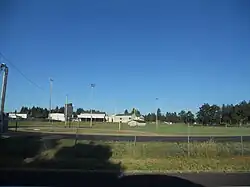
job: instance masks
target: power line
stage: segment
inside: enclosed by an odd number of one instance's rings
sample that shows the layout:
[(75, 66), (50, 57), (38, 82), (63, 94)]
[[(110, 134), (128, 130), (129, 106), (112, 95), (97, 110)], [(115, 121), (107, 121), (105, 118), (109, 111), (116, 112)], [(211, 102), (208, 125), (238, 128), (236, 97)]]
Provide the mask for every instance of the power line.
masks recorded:
[(29, 82), (36, 87), (42, 90), (45, 90), (36, 83), (29, 78), (20, 70), (18, 69), (20, 68), (18, 68), (9, 60), (0, 52), (0, 54), (6, 62), (8, 62), (15, 70), (16, 68), (16, 72), (17, 70), (20, 74), (21, 75)]

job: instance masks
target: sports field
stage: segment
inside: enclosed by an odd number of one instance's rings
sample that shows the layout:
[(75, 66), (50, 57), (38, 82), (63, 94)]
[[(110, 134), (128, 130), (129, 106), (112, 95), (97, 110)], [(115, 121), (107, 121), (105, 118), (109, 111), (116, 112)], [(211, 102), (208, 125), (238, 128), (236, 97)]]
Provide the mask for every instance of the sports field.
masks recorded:
[[(51, 123), (47, 122), (27, 121), (19, 121), (17, 126), (18, 131), (29, 131), (52, 132), (56, 132), (75, 133), (77, 128), (77, 132), (81, 134), (112, 134), (135, 135), (142, 135), (159, 136), (163, 135), (168, 136), (176, 136), (180, 135), (184, 136), (190, 134), (188, 135), (211, 136), (244, 136), (250, 134), (250, 128), (246, 127), (219, 127), (197, 126), (189, 126), (186, 124), (177, 124), (169, 125), (162, 123), (158, 124), (158, 128), (155, 123), (149, 123), (144, 127), (129, 127), (126, 123), (122, 124), (119, 131), (119, 124), (115, 123), (93, 123), (93, 125), (90, 129), (90, 124), (85, 122), (72, 122), (69, 128), (69, 124), (65, 127), (65, 122), (55, 122)], [(9, 123), (9, 129), (15, 129), (15, 121)]]

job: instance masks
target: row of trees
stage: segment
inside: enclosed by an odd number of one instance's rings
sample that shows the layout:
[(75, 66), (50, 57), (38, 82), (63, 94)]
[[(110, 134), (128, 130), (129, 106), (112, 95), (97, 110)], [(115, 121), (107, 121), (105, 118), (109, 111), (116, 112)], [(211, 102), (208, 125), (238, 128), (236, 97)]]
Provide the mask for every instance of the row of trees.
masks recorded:
[(133, 114), (137, 116), (141, 116), (141, 114), (139, 110), (135, 108), (131, 108), (133, 109), (129, 112), (127, 109), (124, 111), (124, 115), (132, 115)]
[[(74, 113), (78, 115), (82, 113), (89, 113), (92, 111), (88, 110), (84, 110), (83, 108), (77, 108), (76, 112)], [(98, 110), (94, 110), (93, 108), (92, 113), (99, 114), (101, 114), (106, 113)]]
[(177, 123), (194, 123), (195, 121), (195, 116), (191, 111), (187, 111), (187, 112), (183, 110), (177, 114), (176, 112), (167, 112), (166, 114), (162, 114), (161, 110), (158, 107), (157, 112), (157, 114), (153, 113), (150, 113), (144, 116), (145, 121), (149, 121), (152, 122), (156, 121), (156, 116), (157, 118), (157, 120), (162, 121)]
[(210, 105), (207, 103), (201, 106), (200, 109), (197, 114), (197, 122), (198, 122), (204, 125), (215, 124), (221, 124), (240, 125), (238, 126), (244, 125), (250, 123), (250, 102), (248, 102), (244, 101), (240, 103), (235, 105), (222, 105), (222, 107), (220, 107), (216, 105)]
[(187, 123), (194, 123), (194, 122), (205, 125), (219, 125), (217, 124), (226, 125), (239, 125), (237, 126), (245, 125), (250, 123), (250, 102), (243, 101), (235, 105), (227, 105), (223, 104), (221, 107), (217, 105), (211, 105), (207, 103), (203, 104), (199, 109), (195, 116), (191, 111), (185, 111), (183, 110), (177, 114), (176, 112), (170, 113), (172, 112), (167, 112), (166, 114), (162, 114), (160, 109), (157, 110), (157, 114), (154, 113), (150, 113), (145, 116), (145, 120), (148, 121), (156, 121), (156, 115), (157, 115), (157, 119), (161, 121), (166, 121), (176, 123), (180, 122)]
[[(240, 125), (238, 126), (244, 125), (250, 123), (250, 102), (243, 101), (235, 105), (224, 105), (220, 106), (216, 105), (211, 105), (207, 103), (203, 104), (199, 109), (199, 111), (195, 114), (190, 111), (185, 111), (183, 110), (178, 113), (174, 112), (168, 112), (164, 114), (161, 111), (161, 109), (158, 109), (156, 115), (155, 113), (151, 113), (144, 115), (145, 121), (152, 121), (150, 122), (156, 121), (156, 117), (160, 121), (164, 121), (176, 123), (194, 123), (194, 122), (205, 125), (221, 124), (226, 125)], [(23, 106), (19, 112), (28, 114), (28, 117), (41, 118), (47, 118), (50, 111), (46, 108), (36, 107), (27, 108), (29, 107), (24, 107)], [(136, 116), (140, 116), (141, 114), (139, 110), (133, 108), (130, 112), (127, 110), (124, 111), (124, 115), (136, 114)], [(89, 113), (91, 110), (85, 110), (82, 108), (78, 108), (74, 113), (75, 116), (81, 113)], [(54, 113), (64, 113), (64, 107), (57, 107), (51, 110)], [(93, 110), (92, 113), (105, 113), (97, 110)]]
[[(19, 112), (17, 110), (17, 113), (21, 113), (28, 114), (28, 117), (41, 118), (48, 118), (49, 113), (49, 109), (45, 108), (37, 107), (34, 106), (29, 108), (30, 107), (26, 107), (22, 106)], [(137, 116), (141, 116), (140, 111), (134, 108), (129, 112), (126, 110), (124, 111), (124, 115), (128, 115), (135, 114)], [(77, 108), (75, 112), (73, 112), (74, 117), (75, 116), (78, 115), (82, 113), (88, 113), (92, 112), (89, 110), (85, 110), (82, 108)], [(64, 113), (64, 111), (65, 107), (59, 107), (57, 106), (51, 110), (51, 113)], [(99, 114), (106, 113), (98, 110), (94, 110), (93, 108), (92, 113)]]
[[(34, 107), (21, 107), (19, 113), (23, 113), (28, 115), (29, 119), (30, 117), (37, 118), (48, 118), (49, 113), (49, 109), (45, 108), (38, 107), (32, 106)], [(65, 109), (65, 107), (59, 107), (57, 106), (51, 110), (51, 113), (64, 113)], [(85, 110), (81, 108), (79, 108), (72, 114), (75, 116), (81, 113), (90, 113), (91, 111), (89, 110)], [(92, 114), (93, 113), (105, 113), (98, 110), (92, 110)], [(17, 112), (18, 114), (18, 111)]]
[[(27, 117), (42, 118), (48, 118), (49, 110), (46, 108), (36, 107), (34, 106), (30, 108), (28, 107), (23, 107), (20, 109), (19, 113), (26, 114), (29, 116)], [(18, 114), (18, 111), (16, 111), (17, 112)]]

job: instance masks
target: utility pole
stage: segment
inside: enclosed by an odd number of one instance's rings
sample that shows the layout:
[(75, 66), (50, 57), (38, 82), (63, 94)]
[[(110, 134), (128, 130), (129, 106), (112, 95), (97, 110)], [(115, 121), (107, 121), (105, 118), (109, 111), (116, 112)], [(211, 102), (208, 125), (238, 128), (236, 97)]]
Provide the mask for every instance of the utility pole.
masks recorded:
[(0, 111), (1, 119), (0, 128), (1, 126), (0, 131), (0, 133), (2, 133), (6, 130), (4, 126), (5, 126), (5, 119), (4, 115), (5, 116), (4, 112), (5, 100), (6, 90), (7, 86), (8, 70), (8, 66), (7, 68), (6, 64), (2, 63), (0, 66), (0, 69), (1, 71), (4, 70), (3, 77), (2, 87), (1, 94), (1, 106)]
[[(49, 123), (51, 120), (53, 124), (53, 120), (51, 116), (50, 116), (52, 109), (52, 91), (53, 83), (53, 79), (51, 78), (49, 79), (50, 83), (50, 103), (49, 116)], [(51, 118), (51, 119), (50, 120), (50, 118)]]
[[(96, 85), (92, 83), (90, 86), (91, 86), (91, 103), (93, 99), (93, 90), (95, 86)], [(92, 123), (92, 106), (91, 108), (91, 112), (90, 110), (91, 116), (90, 122), (90, 126), (91, 128), (93, 124)]]
[(117, 113), (117, 102), (116, 99), (114, 103), (115, 103), (114, 110), (116, 116)]
[(160, 98), (156, 98), (156, 130), (158, 130), (158, 108), (157, 105), (158, 107), (157, 102), (159, 99)]
[(15, 115), (16, 119), (15, 117), (15, 124), (16, 122), (15, 127), (15, 132), (17, 132), (17, 111), (15, 109)]
[(190, 155), (190, 127), (188, 122), (188, 158)]
[(68, 116), (68, 112), (67, 108), (68, 104), (68, 95), (66, 95), (66, 99), (65, 110), (65, 129), (67, 125)]

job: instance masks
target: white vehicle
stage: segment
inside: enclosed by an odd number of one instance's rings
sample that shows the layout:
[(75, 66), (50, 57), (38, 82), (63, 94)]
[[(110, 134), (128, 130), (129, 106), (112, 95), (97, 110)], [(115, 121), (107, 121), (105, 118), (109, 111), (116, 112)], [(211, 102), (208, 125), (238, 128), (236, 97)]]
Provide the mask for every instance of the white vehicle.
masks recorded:
[(146, 125), (145, 121), (137, 120), (132, 120), (128, 122), (128, 125), (132, 127), (135, 126), (146, 126)]

